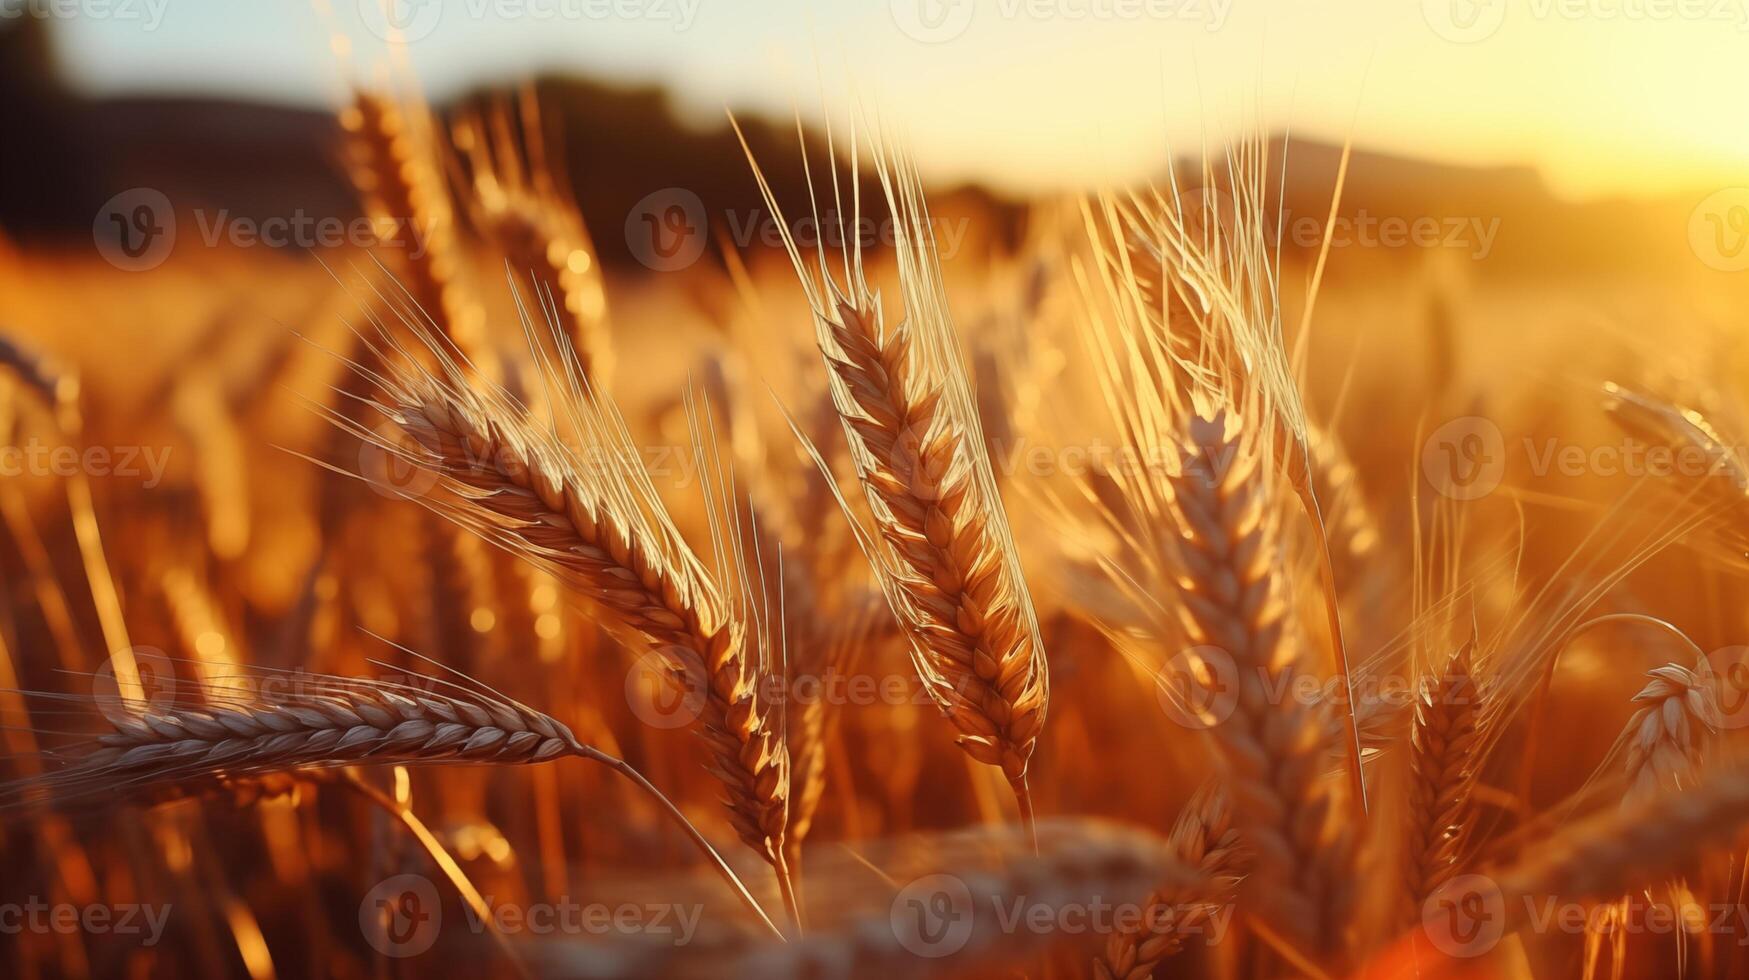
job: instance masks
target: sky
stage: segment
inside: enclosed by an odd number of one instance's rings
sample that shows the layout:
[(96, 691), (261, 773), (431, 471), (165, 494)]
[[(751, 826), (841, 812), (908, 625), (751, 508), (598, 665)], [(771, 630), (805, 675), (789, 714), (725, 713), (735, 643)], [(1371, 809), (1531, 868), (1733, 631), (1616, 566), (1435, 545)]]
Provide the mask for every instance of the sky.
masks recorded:
[(391, 39), (433, 96), (553, 69), (667, 86), (688, 115), (709, 120), (729, 107), (879, 119), (901, 135), (929, 177), (982, 180), (1013, 190), (1077, 189), (1152, 175), (1166, 157), (1263, 127), (1460, 164), (1535, 164), (1567, 196), (1645, 195), (1749, 184), (1749, 0), (777, 0), (0, 0), (0, 18), (27, 7), (50, 15), (59, 59), (82, 89), (97, 94), (216, 94), (308, 105), (336, 105), (345, 73), (368, 74), (390, 59)]

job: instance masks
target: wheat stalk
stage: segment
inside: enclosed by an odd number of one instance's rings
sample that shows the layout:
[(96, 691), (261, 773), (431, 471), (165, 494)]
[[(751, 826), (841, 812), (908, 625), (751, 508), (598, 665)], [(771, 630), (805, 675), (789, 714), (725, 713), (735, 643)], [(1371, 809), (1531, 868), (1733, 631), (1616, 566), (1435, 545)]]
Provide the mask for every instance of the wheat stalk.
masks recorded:
[(1483, 752), (1481, 699), (1472, 671), (1473, 642), (1467, 642), (1451, 654), (1439, 674), (1423, 678), (1416, 696), (1411, 726), (1404, 870), (1405, 904), (1413, 916), (1420, 916), (1425, 899), (1460, 870), (1473, 827), (1472, 797)]
[(1146, 901), (1143, 929), (1116, 933), (1108, 938), (1102, 957), (1094, 962), (1094, 973), (1101, 980), (1146, 980), (1163, 960), (1181, 951), (1187, 939), (1195, 935), (1224, 906), (1231, 902), (1238, 887), (1244, 862), (1240, 834), (1233, 826), (1226, 796), (1217, 789), (1204, 788), (1186, 805), (1168, 840), (1177, 863), (1200, 872), (1203, 878), (1198, 888), (1174, 888), (1154, 892)]
[(1276, 925), (1308, 949), (1340, 949), (1346, 927), (1346, 891), (1350, 886), (1352, 840), (1333, 822), (1335, 803), (1324, 774), (1328, 726), (1316, 710), (1294, 697), (1292, 679), (1300, 671), (1285, 631), (1289, 628), (1274, 564), (1278, 559), (1271, 508), (1258, 456), (1224, 410), (1187, 418), (1178, 466), (1167, 473), (1172, 509), (1181, 532), (1179, 552), (1181, 616), (1189, 642), (1207, 649), (1205, 655), (1230, 658), (1231, 673), (1222, 679), (1238, 686), (1231, 714), (1208, 728), (1225, 764), (1228, 791), (1247, 844), (1256, 854), (1254, 884)]
[(441, 483), (420, 502), (548, 571), (596, 609), (605, 625), (669, 659), (688, 691), (700, 698), (697, 728), (712, 753), (714, 772), (728, 790), (728, 811), (739, 836), (774, 866), (787, 891), (791, 885), (784, 849), (789, 793), (789, 762), (777, 722), (757, 687), (763, 668), (749, 658), (750, 631), (674, 527), (616, 415), (577, 380), (567, 407), (583, 448), (575, 452), (549, 430), (535, 427), (495, 389), (466, 387), (453, 364), (449, 381), (415, 367), (397, 369), (380, 379), (380, 410), (411, 439), (412, 446), (384, 444), (384, 448), (433, 474)]
[[(881, 182), (894, 221), (905, 318), (889, 328), (881, 304), (863, 277), (859, 246), (846, 262), (847, 288), (841, 290), (822, 258), (817, 276), (809, 270), (787, 230), (784, 239), (813, 311), (817, 342), (830, 375), (832, 395), (876, 529), (869, 531), (853, 518), (857, 535), (910, 642), (913, 663), (930, 695), (959, 732), (955, 742), (976, 761), (1000, 768), (1012, 789), (1025, 826), (1035, 819), (1026, 776), (1048, 706), (1049, 684), (1043, 646), (942, 294), (940, 272), (918, 180), (906, 161), (879, 157)], [(781, 210), (755, 163), (755, 173), (770, 208), (781, 218)]]

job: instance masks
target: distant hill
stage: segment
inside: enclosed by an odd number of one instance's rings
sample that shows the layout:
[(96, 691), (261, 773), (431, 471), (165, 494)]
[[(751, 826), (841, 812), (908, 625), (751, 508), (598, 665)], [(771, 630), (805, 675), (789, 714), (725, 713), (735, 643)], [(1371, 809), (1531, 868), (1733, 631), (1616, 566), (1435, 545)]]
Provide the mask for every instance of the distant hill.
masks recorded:
[[(351, 218), (358, 208), (338, 163), (339, 130), (329, 113), (213, 99), (77, 99), (58, 86), (41, 23), (23, 19), (0, 32), (0, 133), (15, 150), (0, 156), (0, 229), (18, 240), (74, 240), (87, 234), (97, 209), (118, 191), (146, 185), (164, 192), (177, 207), (227, 208), (232, 215), (257, 219), (294, 213)], [(1381, 221), (1447, 235), (1466, 221), (1471, 240), (1487, 235), (1493, 270), (1585, 269), (1625, 262), (1621, 241), (1636, 240), (1658, 255), (1679, 253), (1690, 201), (1568, 203), (1554, 197), (1533, 169), (1459, 167), (1360, 150), (1353, 155), (1342, 208), (1356, 234), (1389, 235)], [(761, 206), (745, 157), (725, 122), (701, 129), (681, 122), (663, 92), (653, 87), (628, 88), (577, 78), (544, 78), (537, 83), (549, 122), (559, 130), (576, 197), (608, 265), (632, 264), (624, 233), (627, 217), (646, 195), (671, 187), (693, 192), (716, 227), (720, 215), (742, 223)], [(1291, 147), (1286, 195), (1289, 249), (1315, 240), (1327, 211), (1341, 148), (1298, 140)], [(791, 122), (744, 119), (752, 147), (784, 201), (805, 201), (805, 183)], [(955, 208), (979, 215), (997, 242), (1016, 240), (1024, 225), (1024, 204), (975, 187), (931, 188), (938, 199), (951, 192)], [(823, 146), (815, 138), (809, 152), (823, 160)]]

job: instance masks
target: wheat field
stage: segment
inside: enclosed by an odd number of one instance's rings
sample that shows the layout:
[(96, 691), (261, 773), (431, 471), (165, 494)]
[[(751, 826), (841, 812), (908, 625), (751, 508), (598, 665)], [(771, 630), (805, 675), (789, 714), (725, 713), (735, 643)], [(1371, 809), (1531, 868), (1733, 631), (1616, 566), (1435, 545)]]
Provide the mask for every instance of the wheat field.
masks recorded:
[[(967, 194), (934, 195), (901, 140), (860, 119), (817, 130), (734, 120), (740, 183), (770, 234), (706, 233), (676, 187), (626, 216), (631, 265), (610, 265), (589, 221), (537, 87), (437, 109), (404, 80), (351, 83), (323, 138), (357, 213), (315, 252), (190, 239), (200, 216), (124, 194), (91, 246), (0, 240), (0, 688), (1, 964), (11, 977), (1732, 977), (1749, 970), (1749, 771), (1738, 758), (1749, 711), (1749, 466), (1743, 287), (1663, 241), (1621, 246), (1633, 260), (1570, 271), (1516, 257), (1481, 269), (1463, 250), (1358, 244), (1342, 195), (1367, 191), (1350, 146), (1302, 166), (1290, 140), (1242, 137), (1147, 183), (1026, 202), (1011, 222)], [(1285, 222), (1289, 175), (1322, 205)], [(1535, 216), (1503, 213), (1501, 248)], [(169, 217), (184, 234), (153, 251)]]

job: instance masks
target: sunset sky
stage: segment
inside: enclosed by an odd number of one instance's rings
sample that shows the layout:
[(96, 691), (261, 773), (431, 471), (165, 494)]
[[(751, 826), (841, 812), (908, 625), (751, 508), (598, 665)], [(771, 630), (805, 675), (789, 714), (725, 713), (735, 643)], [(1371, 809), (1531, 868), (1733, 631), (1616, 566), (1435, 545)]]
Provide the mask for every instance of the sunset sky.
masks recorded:
[[(1461, 162), (1538, 164), (1560, 191), (1577, 196), (1623, 192), (1648, 194), (1749, 184), (1749, 0), (1060, 0), (394, 0), (411, 62), (435, 94), (554, 68), (670, 87), (686, 112), (714, 118), (725, 105), (817, 114), (823, 90), (838, 119), (860, 106), (902, 132), (929, 173), (939, 178), (978, 177), (1018, 189), (1080, 186), (1095, 178), (1124, 181), (1155, 170), (1167, 150), (1195, 151), (1202, 140), (1262, 124), (1338, 141), (1351, 131), (1361, 146)], [(337, 100), (343, 63), (357, 70), (382, 59), (388, 22), (375, 0), (334, 0), (334, 7), (213, 0), (110, 0), (109, 13), (54, 21), (60, 58), (83, 88), (98, 93), (199, 92), (322, 105)], [(351, 39), (351, 55), (339, 61), (327, 40), (337, 32)]]

